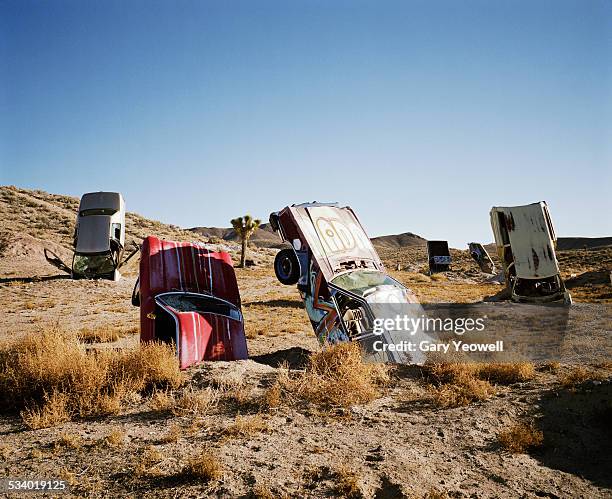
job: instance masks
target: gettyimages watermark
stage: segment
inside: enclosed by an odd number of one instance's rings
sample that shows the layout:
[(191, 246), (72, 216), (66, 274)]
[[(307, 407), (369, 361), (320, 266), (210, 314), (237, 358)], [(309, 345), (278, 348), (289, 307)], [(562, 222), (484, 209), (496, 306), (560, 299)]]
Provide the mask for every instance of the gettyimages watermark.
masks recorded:
[(612, 305), (593, 305), (597, 310), (547, 305), (517, 304), (513, 303), (435, 304), (424, 305), (418, 304), (372, 303), (368, 333), (363, 335), (359, 340), (371, 359), (402, 363), (422, 363), (428, 360), (456, 362), (515, 362), (519, 361), (542, 362), (552, 361), (577, 362), (609, 361), (612, 357), (612, 335), (609, 328), (612, 323)]
[[(423, 314), (418, 317), (403, 315), (397, 315), (393, 318), (375, 318), (373, 322), (373, 334), (381, 336), (386, 332), (403, 332), (413, 337), (420, 333), (425, 334), (432, 338), (437, 336), (441, 333), (452, 333), (458, 336), (462, 336), (467, 333), (476, 331), (481, 332), (485, 330), (487, 316), (474, 318), (470, 317), (443, 318), (439, 317), (430, 317)], [(469, 343), (462, 340), (438, 341), (433, 341), (429, 339), (423, 339), (419, 341), (409, 340), (403, 340), (399, 343), (388, 343), (381, 339), (373, 341), (373, 349), (378, 352), (390, 351), (411, 352), (439, 352), (448, 353), (453, 349), (457, 352), (504, 352), (503, 340), (498, 340), (492, 343)]]

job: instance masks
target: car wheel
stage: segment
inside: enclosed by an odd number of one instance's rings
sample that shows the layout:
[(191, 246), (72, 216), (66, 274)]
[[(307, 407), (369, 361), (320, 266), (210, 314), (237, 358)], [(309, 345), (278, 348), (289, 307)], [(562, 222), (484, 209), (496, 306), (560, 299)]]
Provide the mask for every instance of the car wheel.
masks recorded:
[(295, 253), (294, 250), (286, 248), (280, 251), (275, 257), (274, 266), (276, 277), (283, 284), (288, 285), (292, 285), (298, 282), (300, 275), (300, 269), (299, 262)]

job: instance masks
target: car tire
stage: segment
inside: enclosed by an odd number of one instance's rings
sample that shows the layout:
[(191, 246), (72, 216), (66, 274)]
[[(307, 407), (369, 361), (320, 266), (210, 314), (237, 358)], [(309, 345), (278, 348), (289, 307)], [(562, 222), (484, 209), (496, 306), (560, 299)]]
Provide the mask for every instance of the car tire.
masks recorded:
[(134, 306), (139, 307), (141, 303), (140, 300), (140, 291), (139, 278), (138, 278), (135, 283), (131, 298), (131, 304)]
[(300, 267), (299, 262), (294, 250), (287, 248), (282, 250), (276, 255), (274, 263), (274, 268), (277, 279), (283, 284), (288, 285), (292, 285), (298, 282), (300, 275)]

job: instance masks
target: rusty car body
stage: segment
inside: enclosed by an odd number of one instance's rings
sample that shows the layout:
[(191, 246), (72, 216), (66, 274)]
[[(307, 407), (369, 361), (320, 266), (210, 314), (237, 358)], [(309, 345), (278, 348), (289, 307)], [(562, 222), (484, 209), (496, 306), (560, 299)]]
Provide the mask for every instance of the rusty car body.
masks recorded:
[[(398, 353), (388, 352), (381, 355), (373, 350), (373, 342), (381, 338), (372, 332), (375, 316), (373, 304), (393, 303), (404, 304), (419, 304), (410, 290), (388, 275), (382, 262), (356, 215), (350, 207), (341, 207), (336, 203), (315, 203), (288, 206), (270, 215), (271, 226), (290, 247), (283, 249), (276, 255), (274, 267), (277, 278), (283, 284), (297, 286), (316, 336), (321, 344), (349, 341), (359, 341), (367, 354), (373, 359), (394, 362), (405, 362), (406, 358)], [(387, 342), (394, 342), (393, 333), (382, 339)]]
[(209, 360), (239, 360), (248, 358), (247, 347), (238, 286), (230, 254), (222, 251), (212, 251), (201, 243), (178, 242), (163, 240), (149, 235), (143, 242), (141, 250), (140, 271), (132, 297), (132, 304), (140, 307), (140, 338), (142, 342), (158, 341), (172, 343), (175, 347), (181, 369)]
[(526, 205), (510, 207), (492, 207), (490, 214), (490, 218), (499, 257), (502, 263), (506, 285), (513, 301), (538, 303), (557, 302), (571, 304), (571, 297), (564, 284), (556, 256), (556, 236), (546, 201)]

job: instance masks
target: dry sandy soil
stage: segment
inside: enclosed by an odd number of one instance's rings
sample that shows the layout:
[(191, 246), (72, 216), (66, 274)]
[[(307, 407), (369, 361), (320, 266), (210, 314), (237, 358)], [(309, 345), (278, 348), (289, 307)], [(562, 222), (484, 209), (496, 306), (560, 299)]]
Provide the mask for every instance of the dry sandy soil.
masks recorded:
[[(263, 393), (274, 384), (283, 361), (296, 372), (304, 368), (308, 355), (319, 350), (296, 289), (278, 284), (270, 267), (275, 251), (263, 248), (252, 251), (257, 267), (237, 270), (244, 311), (250, 360), (231, 363), (205, 363), (186, 372), (186, 384), (191, 390), (214, 391), (217, 402), (199, 411), (176, 413), (156, 407), (147, 396), (136, 397), (115, 415), (70, 421), (50, 428), (28, 430), (17, 413), (0, 412), (0, 478), (63, 478), (71, 484), (71, 495), (102, 497), (336, 497), (612, 497), (612, 438), (610, 427), (612, 412), (611, 358), (605, 356), (578, 367), (567, 363), (539, 365), (528, 380), (495, 384), (488, 396), (459, 407), (444, 407), (425, 371), (417, 366), (390, 366), (391, 379), (371, 402), (344, 407), (319, 407), (315, 404), (281, 405), (272, 409), (261, 403)], [(42, 250), (45, 246), (68, 258), (77, 199), (6, 187), (0, 189), (0, 340), (6, 341), (52, 328), (87, 333), (113, 331), (115, 341), (90, 344), (90, 348), (136, 348), (138, 344), (138, 310), (129, 303), (137, 272), (137, 261), (131, 262), (119, 282), (70, 280), (44, 261)], [(381, 250), (382, 255), (395, 276), (411, 288), (422, 302), (477, 302), (500, 291), (501, 285), (479, 271), (465, 252), (455, 251), (453, 271), (433, 278), (423, 274), (425, 260), (422, 246)], [(608, 275), (612, 267), (612, 248), (560, 252), (559, 259), (581, 315), (593, 319), (609, 311), (612, 294)], [(128, 215), (128, 240), (154, 234), (179, 240), (202, 240), (208, 238), (132, 214)], [(522, 421), (540, 431), (544, 441), (527, 452), (511, 453), (500, 442), (500, 435)], [(183, 472), (187, 462), (206, 449), (220, 465), (219, 475), (209, 481)], [(237, 255), (238, 245), (214, 240), (215, 244)], [(610, 345), (609, 321), (597, 337)], [(589, 327), (579, 330), (587, 344), (593, 335)]]

